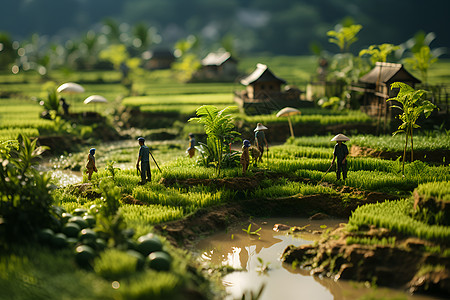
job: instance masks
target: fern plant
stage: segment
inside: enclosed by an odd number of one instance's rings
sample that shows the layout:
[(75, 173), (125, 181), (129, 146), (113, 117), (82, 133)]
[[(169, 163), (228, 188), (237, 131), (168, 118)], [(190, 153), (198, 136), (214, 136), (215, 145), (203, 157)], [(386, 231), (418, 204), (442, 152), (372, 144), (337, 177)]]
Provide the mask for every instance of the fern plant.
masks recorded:
[[(230, 106), (220, 110), (216, 107), (211, 105), (205, 105), (198, 108), (196, 112), (198, 117), (191, 118), (188, 122), (196, 121), (204, 126), (205, 131), (207, 135), (207, 144), (202, 145), (205, 151), (201, 152), (203, 159), (216, 168), (218, 176), (220, 173), (224, 156), (227, 151), (228, 144), (226, 146), (225, 141), (231, 137), (236, 137), (240, 135), (240, 133), (234, 130), (234, 119), (230, 112), (237, 109), (235, 106)], [(208, 158), (204, 157), (207, 153)]]

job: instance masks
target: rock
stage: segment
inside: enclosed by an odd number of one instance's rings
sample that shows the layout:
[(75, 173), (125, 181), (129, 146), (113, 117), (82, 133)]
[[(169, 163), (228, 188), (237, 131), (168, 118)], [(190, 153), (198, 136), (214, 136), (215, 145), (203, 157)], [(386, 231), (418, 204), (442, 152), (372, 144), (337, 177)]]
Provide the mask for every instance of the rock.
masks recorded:
[(275, 224), (273, 228), (273, 230), (277, 232), (280, 231), (285, 231), (290, 229), (292, 227), (284, 224)]

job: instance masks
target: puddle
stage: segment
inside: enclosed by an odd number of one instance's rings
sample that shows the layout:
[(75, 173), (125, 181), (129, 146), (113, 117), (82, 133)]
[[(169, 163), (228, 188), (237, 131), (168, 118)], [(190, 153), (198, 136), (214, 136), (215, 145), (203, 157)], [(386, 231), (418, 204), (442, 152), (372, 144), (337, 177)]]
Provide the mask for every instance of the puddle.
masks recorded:
[(40, 171), (47, 172), (51, 175), (52, 183), (59, 187), (64, 187), (73, 184), (81, 183), (83, 179), (83, 175), (81, 171), (74, 171), (67, 169), (61, 169), (61, 161), (64, 159), (68, 159), (63, 156), (52, 160), (45, 161), (36, 167)]
[[(264, 284), (264, 289), (260, 300), (265, 300), (281, 298), (285, 300), (296, 299), (318, 299), (352, 300), (361, 298), (370, 299), (399, 299), (424, 300), (441, 299), (425, 296), (412, 296), (402, 291), (384, 288), (368, 288), (364, 284), (341, 281), (336, 282), (330, 279), (310, 276), (308, 270), (292, 269), (290, 265), (281, 264), (280, 256), (288, 245), (298, 246), (313, 243), (320, 238), (320, 234), (313, 234), (312, 231), (322, 231), (335, 226), (347, 220), (340, 219), (319, 220), (280, 218), (269, 218), (252, 220), (251, 233), (261, 228), (258, 232), (259, 236), (255, 234), (248, 234), (242, 230), (247, 229), (249, 223), (237, 224), (229, 228), (226, 232), (218, 233), (200, 241), (196, 246), (200, 261), (220, 266), (224, 265), (243, 270), (231, 273), (223, 277), (223, 283), (228, 294), (225, 299), (242, 299), (242, 294), (247, 293), (247, 299), (251, 299), (249, 294), (252, 290), (255, 295)], [(289, 235), (287, 231), (274, 232), (273, 227), (278, 223), (300, 227), (308, 225), (307, 230), (312, 232), (304, 232)], [(267, 271), (262, 271), (265, 266), (269, 267)]]

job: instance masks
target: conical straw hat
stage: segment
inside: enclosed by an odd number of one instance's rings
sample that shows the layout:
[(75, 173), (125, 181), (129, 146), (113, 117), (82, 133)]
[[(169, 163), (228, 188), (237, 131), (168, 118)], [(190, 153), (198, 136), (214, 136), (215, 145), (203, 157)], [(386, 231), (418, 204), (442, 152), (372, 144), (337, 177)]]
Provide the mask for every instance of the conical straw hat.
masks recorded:
[(342, 134), (339, 134), (337, 135), (330, 140), (333, 141), (341, 141), (343, 142), (351, 140), (346, 136)]
[(266, 130), (269, 129), (263, 125), (261, 124), (263, 123), (257, 123), (257, 127), (253, 130), (255, 131)]

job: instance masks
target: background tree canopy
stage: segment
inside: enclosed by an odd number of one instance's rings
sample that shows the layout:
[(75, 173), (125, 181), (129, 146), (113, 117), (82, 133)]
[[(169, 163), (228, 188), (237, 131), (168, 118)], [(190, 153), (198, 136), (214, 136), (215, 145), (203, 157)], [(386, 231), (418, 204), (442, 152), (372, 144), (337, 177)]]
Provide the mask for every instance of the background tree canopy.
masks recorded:
[(328, 43), (326, 32), (349, 16), (355, 24), (361, 24), (363, 28), (353, 49), (360, 49), (373, 44), (389, 43), (398, 44), (405, 42), (420, 30), (436, 33), (435, 47), (448, 47), (450, 43), (450, 36), (447, 31), (450, 24), (447, 14), (450, 9), (450, 1), (442, 0), (430, 0), (426, 2), (415, 0), (400, 0), (396, 1), (384, 0), (371, 1), (363, 0), (285, 0), (281, 1), (265, 0), (119, 0), (11, 0), (2, 2), (2, 18), (0, 18), (0, 30), (8, 32), (14, 40), (28, 38), (34, 33), (50, 36), (54, 39), (62, 40), (73, 39), (90, 30), (101, 30), (101, 24), (108, 16), (119, 22), (131, 25), (144, 23), (152, 28), (158, 34), (153, 43), (171, 47), (178, 40), (192, 34), (198, 36), (204, 47), (215, 47), (226, 36), (233, 36), (235, 40), (235, 48), (238, 52), (295, 55), (309, 54), (311, 44), (321, 45), (323, 49), (336, 51), (335, 46)]

